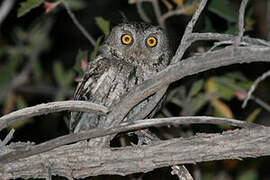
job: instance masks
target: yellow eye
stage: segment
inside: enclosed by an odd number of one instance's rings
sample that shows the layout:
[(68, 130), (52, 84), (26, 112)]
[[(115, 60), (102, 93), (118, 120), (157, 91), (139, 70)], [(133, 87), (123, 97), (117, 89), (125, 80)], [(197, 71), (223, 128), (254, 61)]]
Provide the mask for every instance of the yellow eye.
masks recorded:
[(147, 38), (146, 42), (147, 46), (152, 47), (153, 47), (157, 45), (157, 39), (155, 37), (151, 36)]
[(132, 40), (132, 36), (128, 34), (124, 34), (121, 38), (121, 40), (123, 44), (127, 45), (131, 44), (133, 39)]

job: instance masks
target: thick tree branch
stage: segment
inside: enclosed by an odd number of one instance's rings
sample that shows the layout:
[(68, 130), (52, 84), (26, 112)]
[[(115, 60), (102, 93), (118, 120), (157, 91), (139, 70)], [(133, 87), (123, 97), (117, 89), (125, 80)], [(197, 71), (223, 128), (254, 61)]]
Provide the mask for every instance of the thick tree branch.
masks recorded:
[[(241, 47), (229, 46), (225, 48), (212, 52), (206, 53), (200, 56), (194, 56), (186, 59), (182, 61), (170, 66), (166, 69), (159, 73), (154, 77), (144, 82), (140, 85), (131, 90), (121, 101), (120, 103), (111, 107), (111, 113), (108, 114), (108, 120), (111, 120), (110, 124), (119, 124), (119, 120), (118, 122), (117, 119), (122, 119), (129, 111), (133, 106), (137, 104), (142, 100), (160, 89), (165, 86), (167, 86), (171, 83), (188, 76), (192, 75), (208, 70), (233, 64), (243, 63), (260, 62), (270, 62), (270, 47), (261, 46), (253, 45), (249, 45), (251, 46)], [(116, 109), (122, 109), (120, 111)]]
[(67, 111), (65, 110), (73, 111), (94, 112), (100, 114), (104, 114), (108, 113), (108, 109), (104, 106), (84, 101), (58, 101), (60, 102), (55, 102), (45, 103), (30, 107), (25, 108), (8, 114), (1, 117), (0, 120), (0, 131), (5, 128), (16, 122), (36, 116), (56, 112)]
[(156, 119), (151, 119), (139, 120), (132, 123), (119, 125), (120, 126), (103, 129), (94, 129), (84, 132), (74, 134), (70, 134), (60, 137), (54, 139), (31, 147), (28, 146), (24, 149), (19, 150), (10, 152), (11, 153), (5, 154), (0, 156), (0, 163), (6, 163), (33, 155), (45, 152), (61, 146), (83, 140), (86, 140), (90, 138), (95, 138), (127, 131), (140, 129), (143, 128), (153, 127), (153, 126), (157, 127), (169, 125), (173, 125), (196, 124), (221, 124), (229, 126), (243, 127), (248, 128), (260, 126), (252, 123), (248, 123), (244, 121), (222, 118), (202, 116), (194, 116), (188, 117), (176, 117)]
[(34, 177), (38, 178), (47, 177), (48, 164), (52, 170), (52, 174), (72, 178), (81, 178), (106, 174), (112, 174), (125, 175), (140, 172), (148, 172), (156, 168), (177, 164), (184, 164), (201, 162), (226, 159), (240, 159), (250, 157), (266, 156), (270, 154), (270, 127), (259, 128), (244, 129), (225, 132), (221, 134), (201, 134), (188, 138), (182, 138), (153, 142), (152, 144), (143, 146), (109, 149), (101, 147), (88, 147), (87, 143), (81, 142), (74, 144), (60, 147), (52, 151), (40, 154), (24, 159), (18, 160), (12, 163), (4, 164), (0, 165), (0, 176), (4, 179), (9, 179), (21, 177), (26, 178)]

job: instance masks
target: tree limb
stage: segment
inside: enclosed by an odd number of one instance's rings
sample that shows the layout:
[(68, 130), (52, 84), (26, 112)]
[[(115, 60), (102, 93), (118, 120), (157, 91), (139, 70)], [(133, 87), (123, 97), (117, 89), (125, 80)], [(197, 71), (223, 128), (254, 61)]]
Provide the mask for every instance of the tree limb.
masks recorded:
[(222, 118), (202, 116), (189, 116), (185, 117), (177, 117), (165, 118), (149, 119), (139, 120), (132, 123), (125, 124), (115, 127), (100, 129), (94, 129), (87, 131), (74, 134), (70, 134), (56, 138), (34, 146), (29, 147), (28, 144), (25, 149), (21, 148), (20, 150), (13, 151), (6, 154), (0, 154), (0, 163), (7, 163), (24, 158), (37, 154), (45, 152), (64, 145), (92, 138), (95, 138), (127, 131), (134, 130), (151, 127), (155, 126), (156, 127), (171, 125), (197, 124), (221, 124), (231, 126), (250, 128), (255, 127), (259, 127), (260, 125), (255, 124), (237, 120)]
[(36, 116), (55, 112), (66, 111), (66, 110), (73, 111), (94, 112), (100, 114), (104, 114), (108, 113), (108, 109), (104, 106), (92, 103), (85, 101), (58, 101), (60, 102), (55, 102), (45, 103), (34, 106), (21, 109), (3, 116), (0, 119), (0, 131), (7, 127), (16, 122)]
[[(208, 70), (220, 67), (227, 66), (232, 64), (258, 62), (270, 62), (270, 47), (254, 45), (249, 45), (251, 46), (239, 47), (231, 46), (211, 52), (203, 54), (199, 56), (193, 56), (185, 59), (177, 63), (170, 66), (164, 70), (160, 72), (154, 77), (145, 81), (140, 85), (137, 86), (133, 89), (126, 95), (122, 98), (121, 102), (116, 105), (113, 105), (110, 109), (111, 111), (108, 115), (108, 120), (111, 120), (110, 124), (119, 124), (118, 117), (124, 117), (129, 111), (133, 107), (146, 97), (154, 93), (163, 87), (169, 85), (169, 84), (185, 77), (199, 73)], [(122, 109), (120, 111), (116, 109)]]
[(154, 169), (176, 164), (185, 164), (226, 159), (240, 159), (250, 157), (266, 156), (270, 154), (270, 127), (256, 127), (256, 128), (228, 131), (221, 134), (201, 134), (188, 138), (184, 138), (172, 139), (164, 141), (156, 141), (149, 145), (130, 147), (109, 149), (100, 147), (88, 147), (86, 142), (79, 142), (75, 144), (60, 147), (54, 150), (44, 153), (36, 155), (10, 163), (0, 165), (0, 176), (4, 179), (9, 179), (21, 177), (24, 178), (32, 178), (30, 177), (42, 178), (46, 177), (48, 172), (46, 164), (50, 164), (52, 171), (52, 175), (56, 175), (71, 178), (82, 178), (90, 176), (94, 176), (108, 174), (112, 174), (125, 175), (140, 172), (148, 172)]

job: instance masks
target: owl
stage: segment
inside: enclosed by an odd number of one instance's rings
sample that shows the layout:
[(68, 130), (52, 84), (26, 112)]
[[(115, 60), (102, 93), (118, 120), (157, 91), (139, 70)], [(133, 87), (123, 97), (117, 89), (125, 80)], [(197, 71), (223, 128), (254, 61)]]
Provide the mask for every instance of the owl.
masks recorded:
[[(95, 59), (90, 62), (81, 80), (76, 89), (74, 96), (74, 100), (83, 100), (109, 107), (113, 104), (119, 102), (122, 96), (129, 92), (133, 88), (144, 81), (150, 78), (169, 65), (171, 55), (167, 36), (164, 30), (160, 27), (145, 23), (123, 23), (116, 26), (112, 29), (108, 37), (99, 48), (98, 54)], [(75, 133), (92, 128), (103, 127), (106, 122), (106, 117), (104, 116), (91, 113), (79, 112), (72, 112), (69, 124), (69, 129)], [(147, 102), (147, 98), (143, 101), (134, 107), (127, 116), (121, 121), (132, 121), (137, 117), (135, 112), (139, 112)]]

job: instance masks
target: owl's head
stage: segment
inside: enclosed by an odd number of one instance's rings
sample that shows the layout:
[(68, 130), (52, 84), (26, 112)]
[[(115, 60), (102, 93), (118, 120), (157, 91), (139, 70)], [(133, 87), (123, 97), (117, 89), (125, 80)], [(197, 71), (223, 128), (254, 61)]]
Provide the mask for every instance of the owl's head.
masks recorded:
[(100, 49), (100, 53), (108, 58), (111, 58), (123, 61), (138, 66), (147, 71), (152, 72), (157, 72), (163, 69), (168, 66), (170, 58), (170, 51), (168, 39), (166, 34), (164, 30), (158, 26), (154, 26), (150, 24), (142, 23), (124, 23), (116, 26), (112, 29), (110, 34), (103, 44)]

